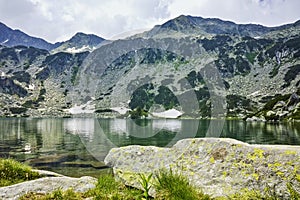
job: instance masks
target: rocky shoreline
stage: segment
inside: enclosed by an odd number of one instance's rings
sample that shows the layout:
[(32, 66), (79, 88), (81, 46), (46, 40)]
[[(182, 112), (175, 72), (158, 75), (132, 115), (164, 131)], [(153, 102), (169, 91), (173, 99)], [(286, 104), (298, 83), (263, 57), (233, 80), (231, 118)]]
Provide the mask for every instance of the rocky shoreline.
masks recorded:
[[(155, 178), (157, 172), (163, 169), (171, 170), (176, 173), (179, 173), (188, 178), (189, 182), (198, 189), (203, 191), (213, 197), (228, 196), (246, 190), (252, 190), (264, 194), (268, 188), (282, 199), (290, 199), (287, 186), (290, 183), (296, 191), (300, 191), (300, 146), (278, 145), (251, 145), (233, 139), (225, 138), (199, 138), (180, 140), (172, 148), (163, 148), (151, 146), (142, 146), (134, 145), (111, 149), (105, 160), (105, 164), (112, 168), (115, 178), (122, 181), (125, 185), (137, 188), (142, 190), (139, 180), (140, 174), (153, 174)], [(58, 189), (65, 190), (73, 188), (75, 192), (84, 192), (95, 187), (97, 179), (92, 177), (84, 176), (80, 178), (72, 178), (55, 173), (42, 170), (35, 170), (44, 177), (42, 178), (0, 188), (0, 199), (17, 199), (21, 196), (30, 192), (41, 193), (43, 194), (52, 192)], [(155, 190), (151, 188), (150, 194), (155, 197)], [(152, 179), (149, 183), (153, 183)]]

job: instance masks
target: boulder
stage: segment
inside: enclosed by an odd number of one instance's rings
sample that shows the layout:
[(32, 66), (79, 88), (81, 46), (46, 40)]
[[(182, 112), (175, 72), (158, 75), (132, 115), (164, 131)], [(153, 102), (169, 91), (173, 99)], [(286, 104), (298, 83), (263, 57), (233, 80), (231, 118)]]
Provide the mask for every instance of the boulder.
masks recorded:
[(287, 104), (288, 107), (293, 106), (300, 102), (300, 97), (295, 93), (293, 93), (290, 97)]
[[(171, 169), (173, 172), (182, 174), (188, 178), (191, 184), (214, 197), (220, 196), (224, 196), (239, 192), (245, 188), (258, 191), (264, 194), (266, 187), (274, 188), (275, 192), (283, 199), (288, 199), (289, 195), (287, 191), (287, 183), (292, 183), (297, 190), (300, 191), (300, 186), (296, 179), (300, 179), (300, 146), (270, 145), (251, 145), (233, 139), (219, 138), (198, 138), (196, 139), (186, 139), (179, 141), (171, 148), (163, 148), (151, 146), (140, 146), (136, 145), (111, 149), (105, 159), (105, 163), (113, 168), (114, 175), (120, 180), (129, 186), (141, 188), (139, 181), (139, 173), (149, 174), (153, 172), (154, 178), (158, 171), (162, 169)], [(155, 191), (151, 189), (150, 194), (155, 196)]]
[(273, 108), (274, 110), (279, 109), (281, 109), (285, 107), (286, 105), (287, 104), (283, 101), (280, 101), (276, 103)]
[(288, 115), (290, 113), (287, 111), (277, 111), (275, 115), (280, 117), (280, 118)]
[(266, 114), (267, 117), (270, 117), (275, 115), (277, 114), (273, 111), (268, 111)]
[(250, 117), (252, 118), (247, 118), (246, 121), (250, 121), (251, 123), (251, 121), (256, 122), (256, 121), (261, 122), (265, 122), (266, 120), (264, 116), (257, 117), (255, 116)]
[(55, 190), (59, 189), (66, 190), (72, 188), (77, 192), (84, 192), (95, 187), (97, 180), (94, 178), (86, 176), (79, 178), (74, 178), (63, 176), (59, 177), (47, 177), (29, 181), (16, 184), (11, 186), (3, 187), (0, 188), (0, 199), (12, 200), (17, 199), (23, 195), (30, 192), (40, 193), (44, 194), (53, 192)]

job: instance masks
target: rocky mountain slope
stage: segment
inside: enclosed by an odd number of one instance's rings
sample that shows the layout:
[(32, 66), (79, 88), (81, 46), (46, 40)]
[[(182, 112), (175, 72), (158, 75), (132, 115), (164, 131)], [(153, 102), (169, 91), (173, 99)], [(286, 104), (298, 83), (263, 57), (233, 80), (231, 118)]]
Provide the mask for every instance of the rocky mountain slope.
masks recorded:
[(15, 45), (31, 46), (42, 49), (50, 50), (56, 47), (57, 46), (56, 44), (52, 44), (40, 38), (38, 38), (30, 36), (23, 32), (19, 30), (14, 30), (8, 27), (4, 24), (0, 22), (0, 44), (8, 47), (17, 46)]
[(61, 43), (57, 48), (53, 49), (53, 52), (59, 52), (63, 51), (65, 52), (76, 53), (86, 51), (91, 51), (97, 48), (98, 45), (104, 41), (106, 40), (102, 38), (92, 34), (76, 33), (70, 40), (63, 42), (61, 42)]
[(66, 41), (62, 42), (58, 42), (54, 44), (48, 42), (43, 39), (35, 37), (30, 36), (23, 32), (19, 30), (14, 30), (8, 27), (4, 24), (0, 22), (0, 45), (8, 47), (12, 47), (20, 45), (22, 46), (33, 47), (50, 51), (57, 52), (63, 51), (68, 52), (74, 52), (76, 53), (86, 51), (92, 51), (102, 42), (106, 40), (93, 34), (76, 33), (73, 37)]
[[(155, 26), (152, 30), (121, 40), (109, 42), (95, 50), (91, 52), (61, 52), (71, 48), (78, 49), (84, 47), (83, 42), (92, 46), (99, 42), (103, 42), (102, 38), (94, 37), (87, 38), (85, 34), (77, 34), (70, 40), (51, 52), (31, 47), (18, 46), (12, 47), (1, 46), (0, 54), (1, 96), (0, 115), (51, 115), (68, 116), (69, 112), (75, 109), (77, 113), (90, 113), (95, 111), (100, 116), (114, 116), (119, 114), (115, 111), (126, 110), (132, 110), (130, 115), (139, 116), (174, 108), (184, 113), (182, 117), (234, 117), (257, 120), (299, 119), (300, 113), (299, 94), (300, 74), (300, 22), (277, 27), (267, 27), (252, 24), (242, 25), (218, 19), (207, 19), (199, 17), (185, 16), (180, 16), (161, 25)], [(83, 39), (78, 42), (77, 38)]]

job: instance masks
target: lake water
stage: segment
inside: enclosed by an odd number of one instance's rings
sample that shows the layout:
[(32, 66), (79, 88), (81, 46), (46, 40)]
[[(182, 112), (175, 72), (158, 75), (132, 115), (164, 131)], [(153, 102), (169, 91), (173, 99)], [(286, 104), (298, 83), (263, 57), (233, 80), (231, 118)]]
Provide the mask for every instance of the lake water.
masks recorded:
[(300, 145), (300, 123), (295, 122), (285, 123), (273, 123), (220, 120), (166, 120), (162, 119), (156, 120), (139, 120), (135, 121), (128, 119), (106, 119), (84, 118), (72, 118), (62, 119), (58, 118), (48, 119), (16, 118), (2, 118), (0, 121), (0, 157), (5, 158), (13, 158), (26, 163), (36, 168), (49, 170), (71, 176), (77, 176), (88, 175), (97, 176), (107, 170), (103, 165), (103, 161), (110, 148), (134, 144), (147, 145), (151, 145), (163, 147), (170, 147), (177, 141), (184, 138), (205, 137), (228, 137), (249, 143), (264, 144), (279, 144)]

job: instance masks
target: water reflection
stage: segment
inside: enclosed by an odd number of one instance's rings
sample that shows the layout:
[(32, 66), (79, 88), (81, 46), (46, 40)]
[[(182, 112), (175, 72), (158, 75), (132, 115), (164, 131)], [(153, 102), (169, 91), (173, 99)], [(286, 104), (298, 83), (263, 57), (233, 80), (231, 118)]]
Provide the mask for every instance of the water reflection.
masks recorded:
[(223, 129), (222, 137), (229, 137), (244, 141), (248, 143), (269, 144), (286, 144), (299, 145), (300, 140), (299, 133), (300, 128), (299, 123), (269, 123), (255, 122), (233, 121), (227, 121)]
[[(277, 123), (277, 124), (257, 122), (229, 121), (222, 122), (217, 120), (141, 120), (135, 121), (128, 119), (97, 119), (81, 118), (59, 119), (32, 119), (28, 118), (24, 119), (4, 119), (0, 119), (0, 157), (12, 157), (21, 161), (26, 161), (43, 166), (46, 162), (58, 165), (66, 164), (66, 162), (92, 161), (103, 160), (109, 150), (114, 147), (135, 144), (161, 146), (172, 146), (177, 140), (185, 138), (214, 136), (227, 137), (233, 138), (250, 143), (265, 144), (283, 144), (300, 145), (300, 123)], [(218, 133), (220, 124), (223, 126), (220, 134)], [(45, 163), (41, 163), (41, 159)], [(51, 156), (51, 162), (49, 160)]]
[(63, 121), (63, 128), (64, 128), (66, 133), (70, 133), (74, 135), (79, 135), (84, 138), (89, 139), (87, 140), (92, 141), (94, 137), (95, 127), (94, 129), (95, 119), (85, 118), (79, 118), (81, 119), (75, 118), (70, 118), (72, 119), (67, 119)]
[[(180, 134), (180, 139), (194, 136), (199, 137), (207, 137), (210, 124), (210, 120), (148, 120), (134, 121), (127, 119), (100, 119), (78, 118), (72, 118), (70, 119), (0, 119), (0, 138), (1, 148), (23, 148), (41, 152), (57, 151), (59, 148), (63, 149), (67, 147), (74, 150), (81, 146), (78, 143), (92, 143), (105, 145), (110, 142), (116, 146), (139, 143), (139, 141), (146, 141), (142, 144), (149, 144), (162, 146), (162, 140), (167, 140)], [(228, 137), (251, 143), (268, 144), (291, 144), (293, 145), (300, 144), (299, 139), (300, 123), (276, 123), (278, 124), (255, 122), (233, 121), (226, 121), (222, 131), (221, 137)], [(71, 145), (75, 143), (79, 146)]]

